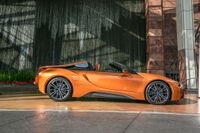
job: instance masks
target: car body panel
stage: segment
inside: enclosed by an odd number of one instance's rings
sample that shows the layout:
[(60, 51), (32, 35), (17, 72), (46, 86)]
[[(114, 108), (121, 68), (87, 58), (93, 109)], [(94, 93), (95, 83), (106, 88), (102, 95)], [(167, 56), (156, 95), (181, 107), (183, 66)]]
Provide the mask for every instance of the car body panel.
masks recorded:
[(171, 99), (171, 101), (175, 101), (180, 100), (183, 96), (183, 91), (178, 84), (178, 83), (166, 77), (154, 74), (142, 73), (134, 73), (136, 74), (126, 73), (103, 72), (92, 70), (88, 71), (82, 70), (69, 70), (63, 67), (67, 67), (75, 65), (79, 63), (84, 63), (86, 62), (78, 62), (78, 63), (74, 63), (65, 65), (53, 66), (55, 67), (49, 66), (42, 67), (39, 69), (46, 69), (38, 73), (35, 79), (35, 84), (37, 84), (40, 92), (44, 93), (45, 95), (46, 91), (46, 87), (48, 83), (52, 78), (57, 77), (63, 77), (67, 79), (71, 82), (73, 89), (72, 97), (81, 97), (86, 95), (90, 93), (106, 93), (122, 95), (129, 97), (133, 99), (141, 100), (145, 100), (145, 95), (144, 97), (145, 90), (149, 83), (150, 83), (156, 80), (160, 80), (165, 82), (171, 89), (172, 94)]
[(136, 74), (129, 74), (125, 75), (122, 73), (118, 73), (100, 72), (87, 72), (86, 75), (88, 79), (89, 82), (98, 87), (103, 88), (110, 90), (126, 91), (135, 92), (136, 92), (139, 87), (139, 85), (138, 88), (133, 88), (133, 87), (141, 84), (143, 78), (140, 75)]

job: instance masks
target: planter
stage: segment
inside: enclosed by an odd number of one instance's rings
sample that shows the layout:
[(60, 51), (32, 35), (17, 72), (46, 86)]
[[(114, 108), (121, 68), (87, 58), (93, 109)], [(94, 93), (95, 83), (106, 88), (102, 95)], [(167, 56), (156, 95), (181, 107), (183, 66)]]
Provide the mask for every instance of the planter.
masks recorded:
[(17, 85), (26, 84), (33, 84), (34, 81), (30, 80), (31, 81), (0, 81), (0, 84), (19, 84)]

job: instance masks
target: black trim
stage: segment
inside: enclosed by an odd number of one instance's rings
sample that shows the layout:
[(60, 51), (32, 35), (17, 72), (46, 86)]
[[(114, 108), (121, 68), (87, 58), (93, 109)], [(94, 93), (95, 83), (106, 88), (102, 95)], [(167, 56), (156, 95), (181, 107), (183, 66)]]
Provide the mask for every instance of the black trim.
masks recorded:
[(87, 94), (83, 97), (89, 97), (98, 98), (96, 97), (101, 98), (109, 98), (124, 99), (135, 99), (131, 97), (126, 95), (120, 94), (116, 94), (104, 92), (92, 92)]

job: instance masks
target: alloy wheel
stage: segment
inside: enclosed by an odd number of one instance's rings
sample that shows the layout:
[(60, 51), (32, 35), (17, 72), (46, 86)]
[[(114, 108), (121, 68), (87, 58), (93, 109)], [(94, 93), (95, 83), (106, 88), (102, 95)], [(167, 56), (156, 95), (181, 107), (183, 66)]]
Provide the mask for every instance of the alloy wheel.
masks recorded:
[(149, 103), (154, 104), (164, 104), (169, 101), (171, 92), (170, 93), (170, 89), (166, 83), (162, 81), (153, 81), (155, 82), (150, 83), (146, 89), (146, 92), (145, 93), (146, 99)]
[(71, 97), (72, 89), (72, 87), (69, 81), (66, 79), (62, 77), (55, 77), (57, 78), (52, 78), (54, 79), (50, 80), (47, 86), (47, 93), (49, 96), (51, 98), (56, 101), (62, 101), (66, 100)]

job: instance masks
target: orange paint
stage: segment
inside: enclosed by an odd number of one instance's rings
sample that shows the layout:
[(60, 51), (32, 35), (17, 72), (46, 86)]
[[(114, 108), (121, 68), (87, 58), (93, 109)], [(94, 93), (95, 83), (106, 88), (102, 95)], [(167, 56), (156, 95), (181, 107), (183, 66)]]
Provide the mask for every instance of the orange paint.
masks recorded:
[(153, 81), (159, 80), (163, 81), (168, 84), (170, 88), (172, 93), (171, 96), (171, 101), (177, 101), (183, 98), (183, 91), (179, 86), (177, 82), (170, 79), (166, 77), (158, 75), (145, 73), (139, 73), (133, 74), (126, 72), (103, 72), (99, 71), (99, 65), (97, 66), (98, 70), (87, 71), (83, 70), (70, 70), (63, 68), (68, 66), (78, 64), (83, 62), (76, 62), (78, 63), (66, 64), (67, 65), (49, 66), (41, 67), (42, 71), (41, 70), (35, 79), (35, 84), (37, 84), (39, 88), (39, 91), (45, 94), (46, 92), (46, 86), (49, 80), (53, 79), (52, 78), (61, 76), (69, 80), (70, 81), (73, 88), (73, 92), (72, 97), (81, 97), (89, 93), (94, 92), (100, 92), (125, 95), (134, 99), (143, 100), (145, 100), (145, 90), (148, 84), (152, 82)]

